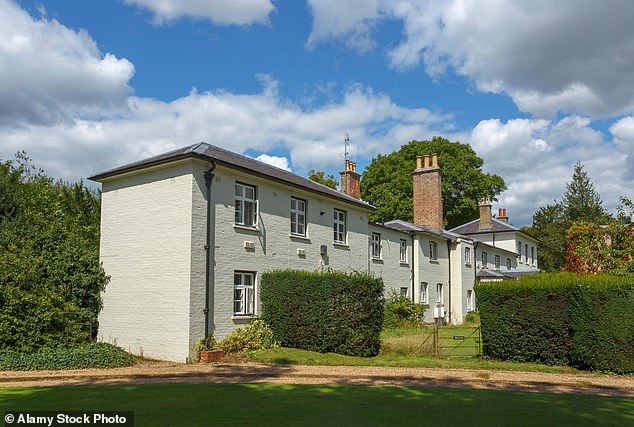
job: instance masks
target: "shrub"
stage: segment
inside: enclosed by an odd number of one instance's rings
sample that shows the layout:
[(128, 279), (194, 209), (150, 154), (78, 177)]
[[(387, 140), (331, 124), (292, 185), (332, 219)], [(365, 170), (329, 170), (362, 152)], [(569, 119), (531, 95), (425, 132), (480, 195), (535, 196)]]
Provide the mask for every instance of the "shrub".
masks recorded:
[(275, 338), (284, 346), (322, 352), (332, 352), (347, 355), (367, 357), (378, 355), (380, 346), (380, 333), (383, 320), (383, 284), (382, 279), (359, 273), (349, 274), (338, 272), (314, 273), (290, 270), (266, 272), (262, 277), (260, 297), (262, 302), (263, 318), (271, 325)]
[(395, 328), (403, 326), (409, 322), (419, 323), (423, 321), (424, 317), (424, 305), (415, 303), (408, 298), (392, 291), (389, 296), (385, 301), (383, 328)]
[(134, 357), (120, 348), (106, 343), (92, 343), (74, 347), (50, 349), (34, 353), (22, 353), (9, 351), (0, 353), (0, 370), (52, 370), (98, 368), (113, 368), (133, 365), (137, 361)]
[(278, 345), (274, 339), (272, 330), (262, 319), (255, 319), (250, 324), (243, 328), (239, 328), (233, 331), (226, 337), (217, 344), (217, 347), (227, 353), (236, 353), (250, 351), (260, 350), (277, 347)]
[(464, 323), (467, 324), (480, 326), (480, 316), (478, 312), (472, 311), (470, 311), (466, 314)]
[(522, 278), (517, 284), (501, 283), (481, 283), (476, 286), (482, 328), (483, 352), (487, 356), (507, 360), (524, 361), (573, 366), (577, 368), (621, 373), (634, 372), (634, 280), (625, 278), (601, 275), (581, 276), (568, 273), (542, 274)]

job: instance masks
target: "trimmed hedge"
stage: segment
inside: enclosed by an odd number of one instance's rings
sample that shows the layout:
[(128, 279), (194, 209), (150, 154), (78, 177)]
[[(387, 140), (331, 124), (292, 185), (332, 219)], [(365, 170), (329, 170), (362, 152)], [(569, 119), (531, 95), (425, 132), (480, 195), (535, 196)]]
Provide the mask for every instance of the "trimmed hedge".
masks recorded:
[(581, 369), (625, 373), (634, 373), (634, 279), (602, 275), (582, 276), (567, 273), (527, 275), (516, 283), (502, 282), (477, 284), (476, 291), (481, 322), (484, 355), (498, 359), (572, 366)]
[(131, 355), (120, 348), (106, 343), (92, 343), (75, 347), (51, 349), (33, 353), (5, 352), (0, 353), (0, 370), (56, 370), (98, 368), (112, 368), (130, 366), (136, 363), (136, 359)]
[(369, 357), (375, 356), (379, 353), (380, 341), (379, 335), (382, 327), (384, 303), (383, 296), (383, 280), (364, 274), (349, 274), (338, 272), (315, 273), (290, 270), (266, 272), (262, 276), (260, 295), (263, 313), (262, 319), (270, 325), (275, 338), (282, 346), (322, 352), (331, 352), (346, 355)]

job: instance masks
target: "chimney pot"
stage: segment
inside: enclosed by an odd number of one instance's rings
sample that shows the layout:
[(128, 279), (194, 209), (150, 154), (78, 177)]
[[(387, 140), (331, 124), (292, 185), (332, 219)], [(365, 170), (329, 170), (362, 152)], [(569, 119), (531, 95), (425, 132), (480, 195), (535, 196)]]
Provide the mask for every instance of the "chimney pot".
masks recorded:
[(425, 155), (424, 158), (424, 168), (429, 168), (430, 166), (430, 157), (429, 155)]
[(432, 155), (432, 167), (436, 168), (438, 167), (437, 158), (437, 154), (435, 153), (433, 154)]
[(346, 159), (345, 171), (340, 172), (341, 178), (341, 192), (357, 199), (360, 199), (360, 175), (356, 171), (356, 162), (351, 161)]
[(421, 169), (422, 167), (422, 156), (416, 156), (416, 169)]

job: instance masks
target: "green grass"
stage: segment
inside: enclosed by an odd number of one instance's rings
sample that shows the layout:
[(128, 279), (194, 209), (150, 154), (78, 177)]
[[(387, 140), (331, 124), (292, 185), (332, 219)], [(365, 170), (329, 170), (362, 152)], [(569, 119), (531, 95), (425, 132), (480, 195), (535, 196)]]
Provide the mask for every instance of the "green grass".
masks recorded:
[[(358, 366), (421, 367), (456, 369), (484, 369), (560, 373), (579, 373), (575, 368), (560, 366), (552, 366), (529, 363), (506, 362), (476, 358), (477, 334), (473, 335), (474, 328), (459, 326), (441, 327), (440, 335), (441, 355), (452, 357), (434, 357), (433, 352), (433, 338), (431, 334), (434, 328), (429, 326), (424, 328), (416, 327), (408, 327), (384, 330), (381, 335), (381, 353), (377, 357), (366, 358), (346, 356), (330, 353), (321, 353), (303, 350), (286, 348), (271, 349), (248, 353), (251, 359), (258, 362), (293, 365)], [(465, 340), (453, 340), (453, 336), (465, 336)], [(453, 349), (448, 346), (459, 346)]]
[(3, 411), (17, 409), (35, 411), (134, 411), (135, 426), (207, 426), (211, 425), (262, 426), (282, 425), (321, 426), (325, 425), (366, 426), (458, 425), (481, 426), (531, 426), (552, 425), (563, 426), (634, 425), (634, 400), (628, 399), (598, 397), (579, 395), (564, 395), (465, 389), (419, 389), (400, 387), (374, 387), (250, 384), (157, 384), (153, 385), (126, 385), (8, 388), (0, 389), (0, 406)]
[(253, 361), (286, 365), (352, 366), (376, 366), (399, 367), (420, 367), (454, 369), (475, 369), (498, 370), (575, 374), (581, 372), (573, 368), (562, 366), (552, 366), (529, 363), (507, 362), (483, 359), (476, 359), (462, 358), (452, 359), (404, 355), (387, 354), (369, 358), (346, 356), (330, 353), (321, 353), (297, 349), (283, 348), (277, 348), (252, 352), (247, 355)]

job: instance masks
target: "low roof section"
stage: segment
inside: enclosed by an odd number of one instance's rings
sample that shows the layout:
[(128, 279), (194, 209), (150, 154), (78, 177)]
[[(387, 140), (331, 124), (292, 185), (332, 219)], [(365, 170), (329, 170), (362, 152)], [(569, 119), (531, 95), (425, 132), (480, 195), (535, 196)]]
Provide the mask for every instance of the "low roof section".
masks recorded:
[(512, 225), (492, 217), (492, 224), (491, 228), (485, 229), (479, 229), (480, 219), (477, 219), (449, 230), (451, 232), (463, 235), (471, 236), (472, 235), (492, 233), (498, 233), (513, 232), (520, 233), (536, 241), (541, 241), (537, 238), (527, 233), (521, 229)]
[(202, 142), (145, 159), (102, 172), (88, 178), (93, 181), (102, 182), (122, 174), (140, 171), (147, 168), (165, 164), (179, 160), (190, 158), (195, 158), (245, 172), (321, 195), (339, 200), (367, 210), (372, 210), (376, 208), (370, 204), (288, 171), (207, 143)]
[(383, 226), (399, 231), (410, 233), (426, 233), (451, 242), (456, 242), (459, 235), (455, 233), (444, 230), (437, 231), (424, 225), (419, 225), (400, 220), (393, 220), (382, 224)]

